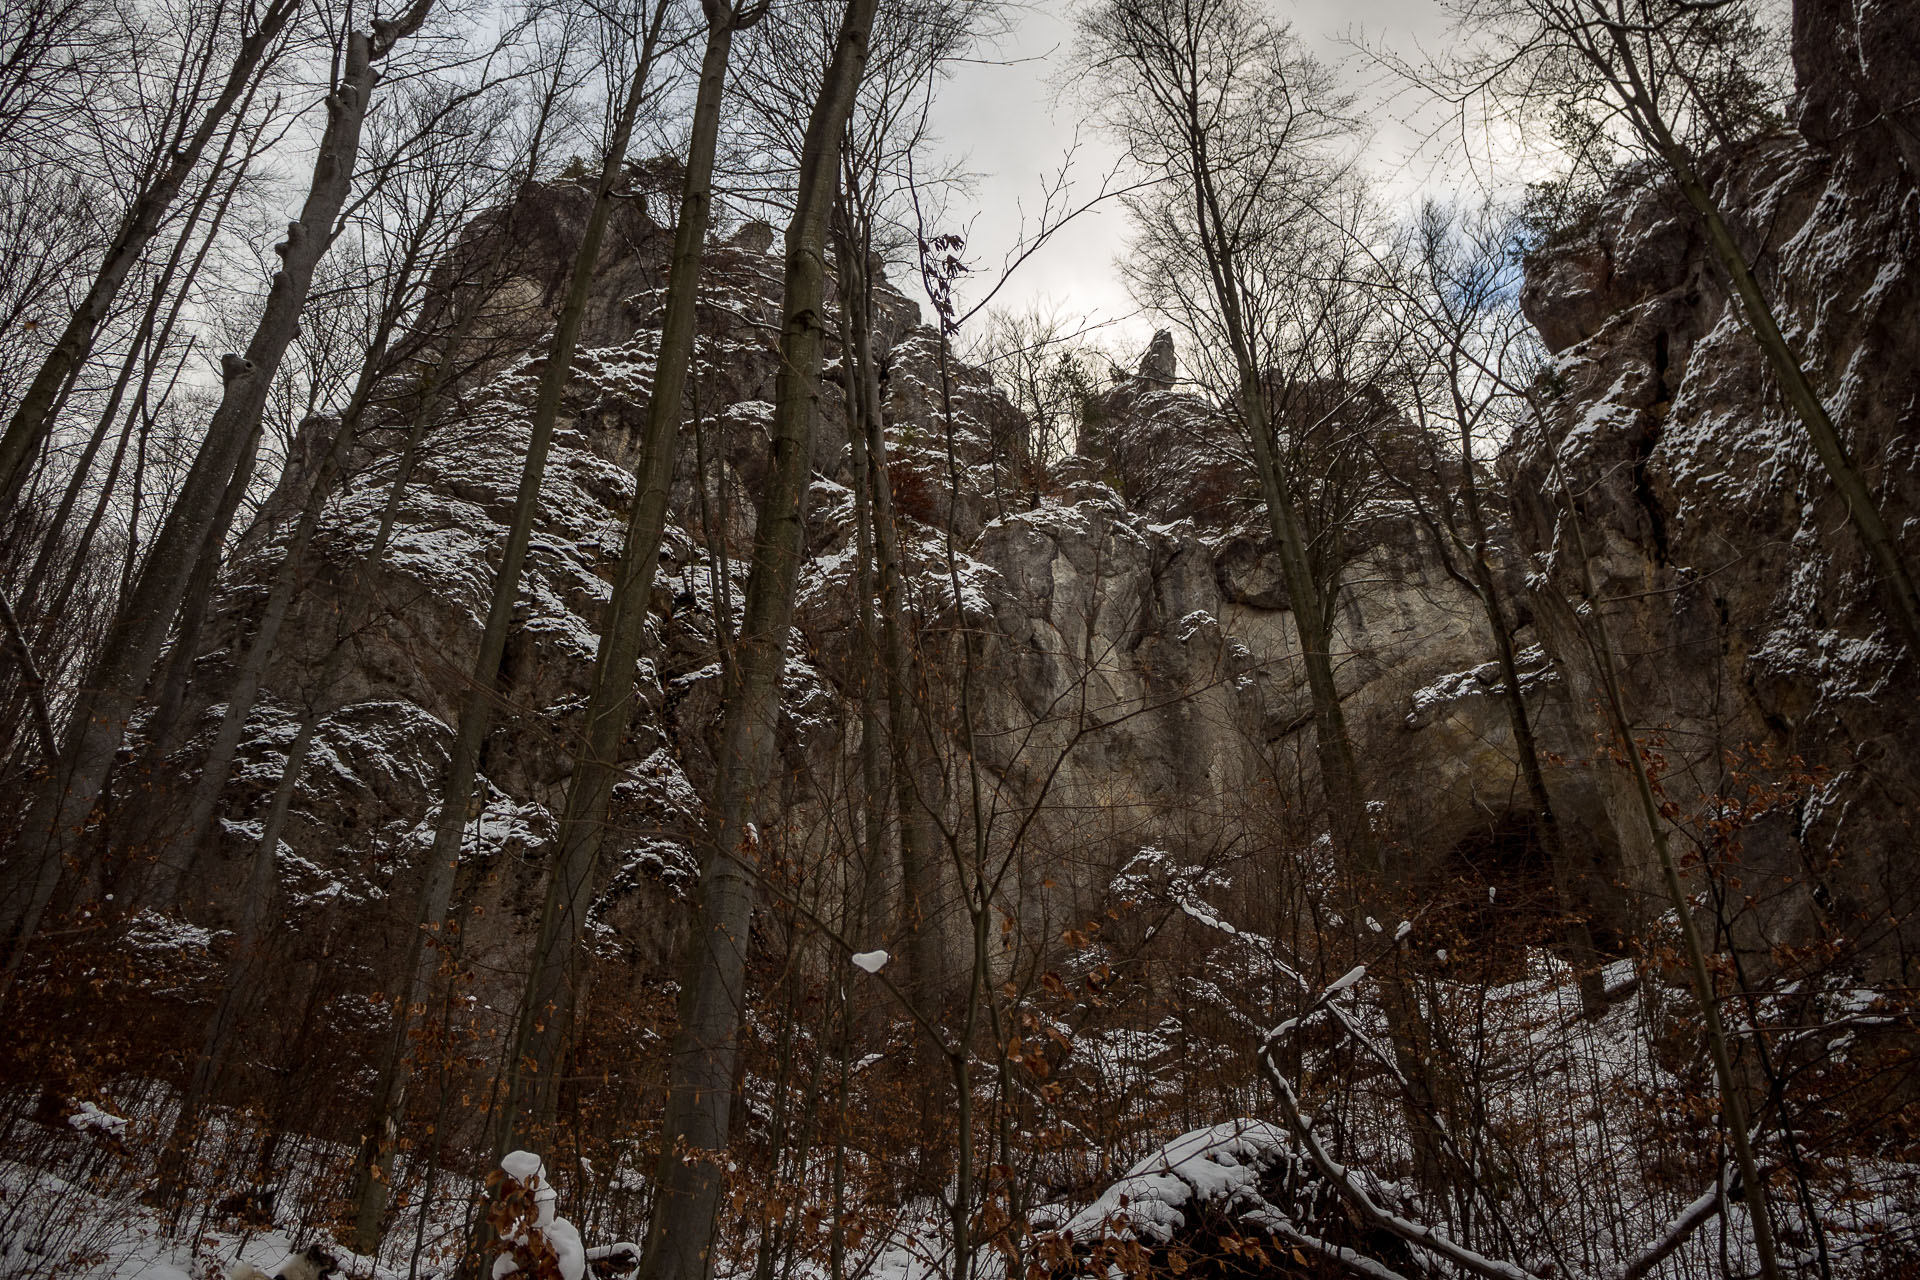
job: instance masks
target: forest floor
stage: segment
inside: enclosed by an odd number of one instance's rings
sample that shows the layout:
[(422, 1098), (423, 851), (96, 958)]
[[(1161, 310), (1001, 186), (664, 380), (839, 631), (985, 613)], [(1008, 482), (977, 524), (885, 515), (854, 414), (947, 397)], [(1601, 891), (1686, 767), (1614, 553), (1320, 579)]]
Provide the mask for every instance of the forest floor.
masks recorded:
[[(1546, 1197), (1511, 1223), (1522, 1264), (1566, 1275), (1611, 1275), (1664, 1232), (1689, 1203), (1712, 1194), (1711, 1122), (1688, 1075), (1683, 997), (1652, 969), (1621, 960), (1605, 975), (1617, 1001), (1605, 1018), (1583, 1019), (1566, 967), (1542, 951), (1531, 955), (1523, 976), (1505, 986), (1433, 991), (1435, 1017), (1482, 1028), (1472, 1049), (1485, 1066), (1478, 1083), (1488, 1138), (1553, 1163), (1542, 1182)], [(8, 1118), (0, 1135), (0, 1280), (216, 1280), (241, 1260), (270, 1272), (298, 1248), (322, 1243), (356, 1280), (426, 1280), (440, 1274), (460, 1251), (478, 1187), (471, 1179), (440, 1171), (400, 1183), (399, 1210), (377, 1260), (345, 1253), (329, 1238), (351, 1153), (336, 1142), (288, 1134), (273, 1140), (269, 1172), (256, 1180), (226, 1175), (172, 1221), (145, 1201), (175, 1095), (168, 1085), (127, 1081), (94, 1099), (37, 1100), (18, 1088), (0, 1093)], [(1120, 1232), (1161, 1248), (1207, 1204), (1241, 1213), (1271, 1191), (1268, 1166), (1304, 1164), (1274, 1122), (1243, 1118), (1181, 1135), (1157, 1134), (1152, 1152), (1083, 1203), (1041, 1204), (1029, 1216), (1038, 1230), (1066, 1231), (1082, 1246)], [(1855, 1149), (1806, 1152), (1807, 1181), (1797, 1194), (1783, 1171), (1776, 1174), (1775, 1214), (1794, 1273), (1871, 1278), (1899, 1274), (1920, 1248), (1920, 1166)], [(931, 1280), (947, 1271), (944, 1213), (932, 1199), (898, 1206), (848, 1263), (863, 1280)], [(1749, 1229), (1738, 1204), (1649, 1274), (1673, 1278), (1740, 1271)], [(1371, 1124), (1354, 1134), (1354, 1175), (1370, 1195), (1419, 1215), (1420, 1199), (1364, 1166), (1391, 1167), (1405, 1140), (1394, 1124)], [(1824, 1051), (1839, 1058), (1879, 1021), (1870, 992), (1849, 987), (1825, 1002)], [(1341, 979), (1319, 1004), (1353, 1042), (1384, 1033), (1357, 974)], [(581, 1234), (589, 1248), (638, 1236), (639, 1222), (595, 1221), (591, 1213)], [(747, 1239), (723, 1246), (720, 1275), (751, 1275), (756, 1248)], [(238, 1130), (212, 1135), (208, 1145), (253, 1153), (260, 1136)], [(1802, 1206), (1813, 1203), (1824, 1235), (1825, 1268)], [(824, 1269), (799, 1256), (791, 1275), (814, 1280)], [(1473, 989), (1478, 1008), (1448, 1006)], [(987, 1277), (999, 1262), (989, 1253), (979, 1260)]]

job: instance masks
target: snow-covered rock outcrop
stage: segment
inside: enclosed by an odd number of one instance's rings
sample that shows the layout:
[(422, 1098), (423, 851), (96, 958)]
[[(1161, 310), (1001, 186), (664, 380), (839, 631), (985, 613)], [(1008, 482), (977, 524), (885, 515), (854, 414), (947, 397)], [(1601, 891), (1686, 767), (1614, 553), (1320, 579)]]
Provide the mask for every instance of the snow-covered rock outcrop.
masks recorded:
[[(883, 286), (878, 309), (893, 482), (927, 708), (953, 708), (967, 683), (996, 822), (1007, 831), (1043, 800), (1049, 817), (1027, 834), (1033, 867), (1011, 881), (1025, 911), (1056, 920), (1089, 904), (1144, 842), (1200, 848), (1312, 808), (1311, 730), (1296, 633), (1216, 409), (1167, 385), (1171, 343), (1156, 346), (1146, 373), (1109, 395), (1111, 437), (1183, 439), (1182, 449), (1160, 460), (1163, 499), (1124, 500), (1101, 479), (1101, 460), (1072, 459), (1036, 483), (1020, 415), (982, 371), (954, 362), (942, 395), (938, 341), (906, 298)], [(358, 469), (330, 495), (309, 580), (274, 661), (224, 808), (225, 853), (197, 869), (186, 893), (216, 922), (309, 701), (325, 714), (280, 858), (294, 906), (352, 910), (355, 959), (380, 974), (404, 929), (438, 802), (437, 788), (512, 510), (556, 264), (569, 254), (582, 193), (564, 184), (535, 190), (518, 220), (524, 259), (498, 302), (503, 351), (463, 379), (459, 409), (429, 435), (384, 557), (355, 593), (355, 565), (372, 543), (396, 464), (376, 428)], [(505, 697), (482, 758), (483, 796), (461, 869), (467, 953), (499, 988), (474, 992), (476, 1008), (504, 1011), (537, 909), (633, 483), (628, 469), (651, 386), (666, 241), (642, 210), (622, 210), (559, 423), (505, 667)], [(695, 871), (721, 696), (718, 614), (739, 614), (774, 373), (779, 261), (752, 225), (710, 252), (701, 311), (697, 439), (686, 439), (654, 596), (653, 641), (635, 676), (639, 691), (592, 938), (603, 960), (665, 974)], [(1411, 695), (1489, 658), (1475, 612), (1404, 530), (1361, 547), (1340, 600), (1340, 681), (1369, 754), (1427, 765), (1400, 778), (1424, 798), (1416, 814), (1389, 806), (1395, 838), (1438, 853), (1496, 817), (1479, 797), (1511, 790), (1511, 762), (1484, 745), (1500, 717), (1445, 709), (1408, 722)], [(824, 396), (788, 695), (787, 837), (799, 848), (830, 837), (822, 806), (852, 767), (861, 681), (850, 460), (840, 401)], [(309, 474), (296, 466), (246, 544), (211, 625), (223, 642), (199, 664), (189, 704), (204, 741), (217, 719)], [(941, 793), (962, 810), (953, 717), (933, 712)], [(316, 679), (337, 647), (349, 648), (339, 681), (322, 689)], [(198, 742), (171, 760), (162, 777), (191, 778)], [(476, 246), (502, 233), (495, 214), (474, 228)], [(1059, 851), (1070, 847), (1086, 861), (1061, 875)]]
[[(1741, 913), (1739, 937), (1754, 948), (1818, 932), (1829, 922), (1878, 916), (1871, 949), (1887, 958), (1913, 941), (1915, 883), (1910, 873), (1920, 734), (1920, 673), (1877, 604), (1871, 572), (1841, 504), (1708, 256), (1698, 222), (1666, 182), (1626, 181), (1576, 233), (1541, 250), (1529, 265), (1525, 309), (1557, 355), (1540, 388), (1550, 408), (1546, 433), (1519, 438), (1507, 456), (1518, 533), (1536, 571), (1539, 637), (1583, 706), (1598, 696), (1592, 656), (1563, 600), (1576, 598), (1578, 542), (1559, 493), (1554, 455), (1574, 493), (1590, 569), (1624, 663), (1630, 714), (1659, 739), (1669, 796), (1690, 816), (1719, 802), (1735, 817), (1756, 909)], [(1798, 125), (1709, 158), (1709, 177), (1792, 342), (1912, 561), (1920, 552), (1910, 517), (1920, 506), (1915, 406), (1920, 403), (1920, 201), (1912, 129), (1919, 78), (1909, 29), (1891, 30), (1892, 5), (1814, 2), (1795, 5)], [(1634, 879), (1653, 883), (1625, 772), (1612, 773), (1609, 806)]]
[[(1082, 456), (1035, 471), (1019, 415), (982, 372), (956, 363), (943, 396), (938, 342), (907, 298), (883, 287), (879, 306), (891, 463), (928, 725), (945, 748), (963, 705), (973, 719), (990, 818), (1034, 851), (1007, 891), (1039, 921), (1072, 917), (1147, 843), (1188, 854), (1231, 846), (1248, 832), (1311, 844), (1315, 764), (1297, 637), (1234, 442), (1218, 412), (1171, 381), (1172, 346), (1157, 340), (1138, 374), (1106, 392)], [(1915, 692), (1878, 620), (1857, 549), (1702, 257), (1693, 225), (1659, 184), (1627, 184), (1582, 232), (1532, 263), (1526, 306), (1559, 357), (1548, 380), (1553, 448), (1576, 487), (1600, 591), (1615, 598), (1637, 718), (1665, 732), (1671, 785), (1684, 805), (1728, 779), (1727, 753), (1750, 747), (1822, 767), (1790, 797), (1746, 816), (1746, 850), (1787, 876), (1829, 846), (1850, 856), (1798, 886), (1796, 912), (1840, 911), (1886, 873), (1908, 826)], [(459, 386), (460, 410), (434, 431), (366, 600), (346, 598), (357, 553), (369, 546), (393, 461), (370, 461), (332, 495), (314, 572), (266, 685), (223, 815), (228, 847), (187, 889), (212, 924), (306, 704), (327, 715), (282, 855), (283, 881), (296, 907), (350, 906), (366, 971), (382, 973), (405, 921), (518, 472), (541, 334), (584, 196), (559, 183), (528, 195), (524, 266), (501, 294), (498, 350)], [(764, 227), (751, 226), (711, 252), (701, 313), (697, 438), (684, 451), (669, 531), (593, 936), (603, 960), (664, 974), (698, 856), (720, 699), (720, 615), (738, 612), (773, 380), (779, 265)], [(666, 239), (641, 209), (625, 209), (610, 244), (550, 467), (460, 893), (481, 972), (510, 975), (527, 945), (632, 486), (628, 468), (650, 387)], [(1827, 147), (1787, 132), (1715, 161), (1721, 190), (1889, 510), (1915, 509), (1909, 419), (1920, 394), (1920, 297), (1909, 268), (1916, 191), (1894, 145), (1867, 144), (1857, 84), (1850, 99), (1808, 91), (1804, 118), (1854, 122)], [(1337, 599), (1338, 678), (1387, 841), (1430, 872), (1463, 847), (1511, 836), (1526, 820), (1484, 619), (1386, 500), (1371, 509)], [(797, 852), (833, 828), (819, 819), (852, 770), (861, 682), (850, 460), (841, 405), (825, 396), (788, 698), (784, 815)], [(1593, 670), (1556, 590), (1541, 590), (1523, 620), (1524, 675), (1564, 823), (1615, 878), (1652, 888), (1618, 773), (1594, 749)], [(1542, 437), (1528, 434), (1508, 454), (1519, 542), (1503, 571), (1559, 587), (1573, 554)], [(251, 535), (211, 625), (226, 644), (200, 663), (189, 708), (210, 731), (296, 503), (278, 501), (279, 522)], [(942, 749), (928, 786), (961, 812), (963, 753)], [(352, 648), (337, 686), (320, 690), (313, 678), (340, 644)], [(191, 777), (194, 745), (157, 776)], [(506, 1007), (511, 976), (475, 1001)]]

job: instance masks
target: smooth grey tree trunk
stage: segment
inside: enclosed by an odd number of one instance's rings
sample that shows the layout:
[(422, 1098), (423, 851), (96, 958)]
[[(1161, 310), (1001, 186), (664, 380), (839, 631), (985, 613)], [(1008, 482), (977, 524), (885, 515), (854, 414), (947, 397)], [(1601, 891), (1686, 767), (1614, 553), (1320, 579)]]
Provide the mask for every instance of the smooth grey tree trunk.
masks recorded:
[(724, 1185), (721, 1164), (728, 1141), (734, 1070), (738, 1056), (759, 839), (750, 819), (775, 768), (783, 680), (796, 589), (804, 547), (804, 518), (823, 349), (826, 275), (825, 230), (836, 192), (841, 138), (865, 67), (877, 0), (849, 0), (804, 136), (794, 211), (787, 230), (781, 352), (766, 487), (761, 496), (748, 589), (723, 722), (712, 846), (700, 880), (697, 919), (687, 945), (654, 1205), (641, 1268), (643, 1280), (708, 1280), (713, 1268), (712, 1246)]
[[(856, 284), (855, 254), (867, 254), (871, 237), (853, 232), (849, 195), (843, 189), (835, 237), (836, 263), (842, 297), (839, 320), (843, 367), (843, 396), (846, 410), (855, 503), (857, 616), (861, 641), (860, 686), (861, 739), (860, 744), (861, 792), (859, 810), (860, 850), (855, 883), (847, 887), (848, 901), (858, 903), (853, 936), (860, 937), (885, 917), (889, 893), (888, 790), (884, 763), (880, 708), (886, 682), (878, 619), (874, 606), (876, 557), (873, 509), (874, 480), (868, 439), (872, 422), (880, 415), (876, 372), (872, 367), (870, 312), (862, 281)], [(852, 294), (862, 289), (862, 314), (858, 323), (866, 329), (864, 343), (857, 340)], [(845, 990), (841, 987), (842, 1036), (847, 1036)], [(836, 1147), (836, 1170), (844, 1154), (842, 1137)]]
[(666, 0), (658, 0), (644, 37), (641, 55), (618, 115), (596, 184), (595, 199), (569, 273), (569, 282), (540, 378), (512, 520), (451, 751), (432, 847), (426, 859), (415, 915), (396, 984), (398, 992), (356, 1164), (353, 1191), (355, 1247), (364, 1251), (377, 1245), (387, 1194), (386, 1177), (405, 1100), (405, 1064), (415, 1017), (452, 935), (448, 912), (481, 753), (500, 694), (497, 685), (533, 527), (540, 508), (540, 488), (593, 281), (594, 270), (626, 162), (627, 150), (640, 112), (667, 9)]
[(554, 1121), (559, 1083), (583, 981), (580, 945), (598, 872), (611, 794), (620, 773), (621, 750), (634, 712), (636, 666), (645, 640), (651, 591), (667, 516), (695, 328), (704, 247), (712, 220), (712, 179), (729, 57), (734, 34), (760, 20), (766, 4), (736, 11), (731, 0), (705, 0), (708, 33), (700, 71), (656, 366), (624, 547), (610, 597), (609, 617), (596, 658), (584, 739), (574, 763), (529, 975), (507, 1061), (507, 1092), (497, 1124), (499, 1153), (535, 1143)]
[(952, 986), (936, 916), (939, 854), (944, 850), (933, 814), (942, 797), (930, 765), (926, 731), (919, 718), (897, 513), (894, 505), (871, 322), (870, 285), (863, 248), (847, 255), (850, 277), (843, 281), (843, 304), (850, 310), (856, 390), (861, 406), (860, 425), (865, 428), (866, 484), (871, 503), (879, 586), (882, 655), (895, 809), (897, 813), (901, 867), (899, 929), (907, 944), (908, 989), (925, 1009), (939, 1002)]

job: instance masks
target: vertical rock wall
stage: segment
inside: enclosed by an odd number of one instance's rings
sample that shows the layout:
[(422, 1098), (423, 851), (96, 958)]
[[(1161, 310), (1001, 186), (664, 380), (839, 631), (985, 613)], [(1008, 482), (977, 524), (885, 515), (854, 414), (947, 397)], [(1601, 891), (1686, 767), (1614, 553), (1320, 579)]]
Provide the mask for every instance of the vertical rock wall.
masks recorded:
[[(1734, 819), (1753, 907), (1738, 914), (1740, 940), (1753, 949), (1835, 933), (1863, 941), (1874, 962), (1903, 973), (1915, 940), (1914, 824), (1920, 793), (1920, 671), (1881, 612), (1869, 567), (1844, 511), (1706, 252), (1701, 232), (1678, 194), (1655, 174), (1624, 180), (1582, 230), (1540, 251), (1529, 265), (1524, 306), (1556, 355), (1542, 385), (1545, 429), (1516, 440), (1505, 458), (1521, 540), (1535, 574), (1539, 635), (1583, 706), (1599, 697), (1592, 654), (1566, 601), (1578, 598), (1576, 561), (1583, 553), (1623, 662), (1631, 716), (1658, 747), (1667, 790), (1688, 831), (1709, 839), (1708, 814)], [(1796, 5), (1794, 50), (1800, 89), (1795, 126), (1709, 158), (1713, 187), (1781, 320), (1909, 557), (1920, 557), (1916, 414), (1920, 414), (1920, 210), (1912, 132), (1918, 76), (1910, 5), (1811, 2)], [(1637, 883), (1652, 888), (1646, 838), (1621, 771), (1613, 771), (1607, 806)]]

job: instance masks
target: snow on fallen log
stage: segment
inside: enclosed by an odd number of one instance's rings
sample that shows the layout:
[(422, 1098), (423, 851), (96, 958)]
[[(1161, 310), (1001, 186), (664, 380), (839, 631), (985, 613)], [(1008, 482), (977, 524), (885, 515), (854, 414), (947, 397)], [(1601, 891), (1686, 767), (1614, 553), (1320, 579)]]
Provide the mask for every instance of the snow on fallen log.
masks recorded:
[(1621, 1280), (1639, 1280), (1682, 1245), (1700, 1227), (1721, 1211), (1724, 1203), (1722, 1188), (1717, 1183), (1682, 1210), (1655, 1241), (1644, 1248), (1631, 1260), (1622, 1272)]
[(1309, 1250), (1373, 1280), (1408, 1280), (1401, 1267), (1414, 1255), (1390, 1235), (1358, 1232), (1334, 1191), (1303, 1156), (1296, 1141), (1283, 1127), (1246, 1117), (1181, 1134), (1135, 1164), (1096, 1199), (1049, 1232), (1078, 1259), (1068, 1273), (1109, 1277), (1114, 1256), (1135, 1245), (1196, 1265), (1209, 1254), (1260, 1259), (1259, 1236), (1264, 1234), (1283, 1250)]
[(1166, 1244), (1187, 1221), (1188, 1207), (1213, 1202), (1227, 1207), (1256, 1193), (1261, 1176), (1277, 1160), (1291, 1154), (1291, 1143), (1284, 1129), (1262, 1121), (1241, 1118), (1184, 1134), (1135, 1164), (1092, 1203), (1068, 1220), (1062, 1229), (1077, 1241), (1088, 1241), (1115, 1230), (1153, 1244)]

